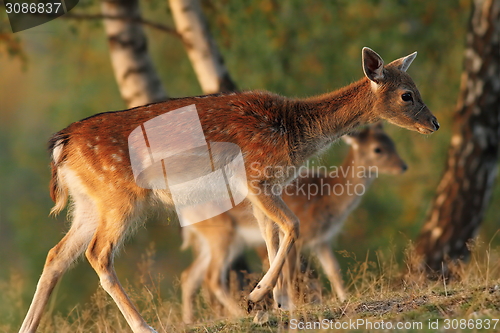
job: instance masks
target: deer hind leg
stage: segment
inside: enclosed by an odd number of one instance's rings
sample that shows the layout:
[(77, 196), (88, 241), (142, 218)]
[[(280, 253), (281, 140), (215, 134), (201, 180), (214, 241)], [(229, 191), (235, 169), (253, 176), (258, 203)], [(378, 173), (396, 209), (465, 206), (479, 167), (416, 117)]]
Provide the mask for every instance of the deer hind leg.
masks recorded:
[(241, 248), (235, 243), (233, 238), (229, 236), (229, 241), (215, 241), (211, 242), (211, 258), (207, 276), (207, 285), (210, 291), (222, 305), (225, 310), (232, 316), (236, 317), (240, 317), (244, 316), (244, 312), (236, 300), (228, 293), (227, 277), (230, 265), (241, 252)]
[(187, 269), (182, 272), (181, 277), (182, 301), (182, 306), (183, 312), (182, 314), (184, 323), (188, 324), (194, 322), (194, 309), (193, 300), (194, 296), (201, 285), (206, 275), (210, 260), (211, 257), (208, 245), (203, 237), (198, 237), (194, 235), (200, 243), (197, 244), (199, 248), (194, 251), (196, 257), (192, 264)]
[[(270, 264), (270, 268), (258, 284), (250, 294), (248, 298), (250, 302), (256, 302), (262, 300), (266, 293), (272, 290), (276, 285), (286, 259), (291, 249), (299, 234), (299, 220), (283, 201), (280, 196), (268, 195), (261, 195), (250, 198), (254, 207), (254, 214), (257, 219), (265, 240)], [(280, 297), (286, 294), (281, 285), (274, 290), (274, 295)], [(275, 227), (274, 222), (278, 226), (283, 235), (280, 243), (279, 239), (279, 235)], [(283, 306), (279, 303), (279, 299), (275, 299), (278, 307)]]
[(320, 262), (322, 267), (330, 282), (332, 288), (335, 292), (338, 298), (343, 303), (347, 298), (342, 277), (340, 273), (340, 267), (337, 261), (329, 243), (323, 243), (316, 247), (315, 251), (316, 255)]
[(97, 213), (94, 205), (87, 197), (81, 196), (74, 196), (74, 203), (73, 221), (70, 229), (58, 244), (49, 251), (43, 270), (42, 274), (37, 285), (35, 294), (28, 312), (22, 325), (20, 332), (35, 332), (40, 321), (43, 311), (54, 288), (64, 273), (77, 258), (83, 253), (90, 241), (97, 227)]
[(95, 233), (85, 253), (90, 264), (96, 272), (99, 277), (102, 288), (112, 297), (134, 333), (155, 332), (144, 320), (135, 307), (125, 292), (119, 281), (114, 268), (114, 255), (127, 233), (134, 223), (128, 212), (124, 212), (117, 208), (112, 209), (107, 209), (106, 213), (102, 215)]

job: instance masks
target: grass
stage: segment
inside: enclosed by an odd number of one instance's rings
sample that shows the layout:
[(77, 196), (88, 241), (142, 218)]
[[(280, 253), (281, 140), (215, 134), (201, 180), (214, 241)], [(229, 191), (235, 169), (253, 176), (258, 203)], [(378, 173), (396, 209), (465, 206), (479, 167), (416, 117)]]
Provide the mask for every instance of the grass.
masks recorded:
[[(187, 326), (182, 323), (179, 298), (171, 296), (165, 299), (160, 288), (161, 277), (151, 278), (149, 273), (153, 252), (146, 255), (134, 282), (126, 284), (126, 290), (148, 323), (161, 332), (276, 332), (297, 328), (328, 331), (332, 330), (365, 332), (384, 328), (401, 332), (426, 332), (445, 331), (445, 324), (452, 331), (460, 330), (465, 331), (493, 331), (493, 325), (500, 332), (500, 323), (492, 321), (500, 318), (500, 256), (497, 249), (491, 249), (489, 245), (477, 241), (471, 246), (472, 254), (469, 263), (454, 265), (451, 279), (429, 280), (415, 269), (415, 257), (411, 249), (407, 250), (405, 263), (397, 264), (393, 255), (377, 253), (377, 262), (368, 261), (368, 256), (362, 261), (355, 261), (345, 272), (350, 298), (341, 304), (332, 296), (323, 278), (317, 278), (314, 273), (301, 275), (300, 295), (297, 308), (293, 313), (277, 311), (265, 312), (263, 324), (254, 323), (255, 312), (246, 317), (228, 319), (217, 313), (216, 308), (206, 297), (199, 295), (196, 301), (198, 323)], [(98, 289), (87, 304), (79, 304), (64, 315), (51, 309), (50, 304), (37, 332), (130, 332), (128, 325), (112, 300), (102, 289)], [(0, 282), (0, 332), (16, 332), (27, 308), (20, 300), (24, 286), (21, 277), (13, 274), (10, 281)], [(247, 276), (248, 281), (258, 280), (260, 273)], [(247, 291), (242, 292), (232, 289), (236, 295), (245, 295)], [(349, 257), (349, 253), (342, 252), (337, 254)], [(242, 307), (245, 300), (241, 297)], [(403, 325), (399, 330), (396, 325)]]

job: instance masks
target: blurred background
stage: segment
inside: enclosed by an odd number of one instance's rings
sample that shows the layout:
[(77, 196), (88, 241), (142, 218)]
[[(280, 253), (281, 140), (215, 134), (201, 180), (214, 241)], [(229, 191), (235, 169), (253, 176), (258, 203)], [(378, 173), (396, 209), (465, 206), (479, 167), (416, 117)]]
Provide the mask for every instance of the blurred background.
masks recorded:
[[(408, 71), (415, 81), (426, 103), (439, 120), (442, 129), (432, 135), (426, 136), (387, 124), (384, 128), (393, 138), (410, 169), (404, 174), (396, 176), (381, 175), (368, 192), (361, 205), (349, 218), (336, 246), (352, 255), (340, 259), (345, 270), (354, 260), (363, 260), (366, 256), (375, 261), (375, 251), (381, 251), (401, 262), (404, 250), (418, 235), (444, 169), (459, 89), (468, 19), (470, 14), (470, 0), (448, 1), (366, 0), (309, 1), (291, 0), (273, 1), (203, 0), (203, 9), (231, 76), (240, 90), (263, 89), (291, 97), (307, 97), (337, 89), (362, 77), (361, 48), (368, 45), (388, 62), (416, 51), (418, 55)], [(111, 66), (107, 41), (101, 20), (82, 21), (60, 18), (43, 25), (12, 35), (5, 12), (0, 10), (0, 163), (0, 286), (16, 283), (22, 290), (22, 306), (27, 309), (48, 250), (58, 242), (67, 229), (66, 210), (56, 218), (48, 216), (52, 204), (48, 189), (50, 173), (47, 143), (50, 136), (73, 122), (99, 112), (124, 109), (126, 105), (120, 95)], [(115, 263), (121, 281), (132, 280), (148, 249), (154, 251), (151, 276), (163, 275), (162, 293), (178, 297), (178, 281), (180, 273), (190, 262), (190, 254), (180, 251), (180, 229), (179, 224), (152, 217), (125, 246)], [(145, 27), (151, 56), (163, 84), (172, 98), (202, 93), (181, 40), (171, 34)], [(65, 311), (88, 300), (98, 285), (97, 275), (84, 261), (65, 275), (51, 304), (53, 309)], [(497, 185), (480, 231), (481, 239), (498, 247), (499, 239), (493, 236), (498, 228), (500, 189)], [(140, 2), (143, 18), (169, 26), (174, 26), (166, 1), (146, 0)], [(348, 149), (339, 141), (320, 160), (327, 164), (339, 164)], [(74, 12), (99, 12), (99, 3), (81, 0)], [(18, 321), (24, 314), (6, 312), (0, 315)]]

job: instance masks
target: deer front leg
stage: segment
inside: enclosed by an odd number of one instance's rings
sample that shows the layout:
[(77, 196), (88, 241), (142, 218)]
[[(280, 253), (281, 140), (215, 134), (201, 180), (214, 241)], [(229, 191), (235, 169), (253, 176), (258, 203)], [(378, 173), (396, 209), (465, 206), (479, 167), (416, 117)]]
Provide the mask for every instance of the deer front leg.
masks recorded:
[[(263, 299), (266, 293), (275, 287), (286, 259), (291, 249), (299, 234), (299, 220), (283, 201), (280, 196), (262, 194), (251, 198), (254, 210), (266, 243), (270, 264), (270, 268), (248, 297), (249, 302), (257, 302)], [(274, 223), (278, 226), (283, 235), (281, 242), (279, 242), (279, 234), (274, 225)], [(275, 296), (282, 295), (282, 291), (278, 289), (274, 291)], [(279, 300), (275, 299), (278, 307), (281, 307)]]
[(281, 273), (274, 291), (274, 296), (277, 303), (280, 309), (289, 311), (293, 311), (295, 308), (294, 300), (296, 293), (294, 286), (295, 279), (296, 275), (295, 275), (297, 267), (298, 253), (297, 245), (298, 244), (294, 243), (289, 252)]
[(331, 248), (331, 243), (322, 243), (315, 248), (316, 255), (320, 262), (322, 267), (330, 282), (332, 288), (335, 292), (339, 300), (343, 303), (346, 299), (346, 292), (344, 286), (342, 277), (340, 273), (340, 267)]
[[(280, 241), (280, 237), (279, 230), (276, 224), (266, 215), (258, 208), (254, 208), (254, 214), (258, 222), (261, 233), (264, 238), (267, 250), (266, 252), (267, 256), (267, 261), (269, 264), (273, 262), (275, 258), (279, 248)], [(273, 298), (275, 302), (275, 306), (278, 308), (288, 308), (287, 305), (288, 302), (285, 300), (286, 296), (283, 291), (284, 287), (283, 271), (279, 276), (275, 286), (273, 290)], [(281, 270), (286, 266), (286, 261)]]
[[(269, 266), (274, 259), (278, 251), (279, 245), (279, 230), (276, 224), (258, 207), (254, 206), (253, 212), (256, 219), (257, 219), (261, 233), (265, 241), (266, 251), (262, 251), (261, 255), (266, 255)], [(264, 259), (264, 257), (260, 259)]]

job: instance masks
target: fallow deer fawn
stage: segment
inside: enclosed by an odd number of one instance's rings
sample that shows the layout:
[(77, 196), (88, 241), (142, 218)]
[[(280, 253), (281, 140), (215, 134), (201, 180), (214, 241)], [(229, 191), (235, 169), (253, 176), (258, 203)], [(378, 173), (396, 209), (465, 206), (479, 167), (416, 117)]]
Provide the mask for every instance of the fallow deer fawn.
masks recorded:
[[(319, 261), (340, 301), (345, 301), (346, 295), (337, 261), (332, 251), (332, 239), (339, 233), (346, 218), (359, 204), (366, 190), (379, 174), (401, 174), (408, 168), (397, 152), (393, 141), (383, 130), (380, 123), (358, 133), (354, 132), (343, 137), (351, 147), (341, 167), (326, 172), (317, 172), (310, 170), (300, 174), (284, 191), (282, 198), (287, 206), (296, 214), (300, 221), (300, 236), (296, 242), (296, 250), (299, 254), (302, 247), (310, 248)], [(235, 208), (218, 216), (199, 223), (187, 226), (182, 230), (184, 241), (182, 248), (195, 247), (195, 260), (182, 274), (181, 280), (183, 308), (183, 320), (187, 323), (194, 321), (192, 298), (204, 279), (209, 290), (229, 313), (236, 315), (242, 314), (238, 304), (228, 295), (225, 283), (228, 269), (231, 265), (233, 259), (240, 255), (245, 246), (261, 246), (264, 242), (247, 204), (243, 203)], [(289, 254), (287, 272), (282, 272), (287, 276), (285, 286), (291, 286), (297, 256)], [(288, 297), (294, 297), (291, 292)]]
[[(50, 141), (52, 160), (51, 195), (55, 202), (52, 213), (59, 213), (65, 206), (69, 195), (73, 198), (73, 218), (70, 230), (56, 246), (50, 250), (32, 302), (21, 328), (20, 332), (34, 332), (40, 322), (43, 310), (54, 287), (71, 263), (84, 252), (89, 262), (99, 276), (101, 286), (110, 294), (134, 332), (154, 332), (138, 312), (120, 284), (113, 266), (113, 257), (125, 237), (142, 221), (143, 211), (157, 202), (172, 209), (172, 201), (168, 190), (151, 190), (139, 187), (134, 180), (127, 143), (128, 134), (145, 122), (164, 113), (195, 104), (207, 142), (229, 142), (239, 146), (243, 154), (250, 191), (247, 197), (252, 205), (267, 246), (270, 268), (249, 296), (249, 303), (260, 301), (272, 288), (278, 303), (282, 290), (276, 284), (286, 258), (299, 234), (299, 220), (278, 195), (269, 190), (271, 186), (285, 186), (295, 175), (266, 176), (262, 171), (269, 167), (299, 167), (310, 157), (326, 148), (335, 140), (357, 126), (383, 119), (399, 126), (426, 134), (432, 133), (439, 128), (438, 122), (423, 102), (416, 86), (406, 71), (417, 53), (401, 58), (385, 66), (380, 56), (367, 47), (362, 50), (365, 78), (337, 91), (316, 97), (304, 99), (290, 99), (267, 92), (255, 91), (174, 99), (122, 111), (101, 113), (74, 123), (54, 135)], [(281, 240), (273, 224), (278, 226), (283, 236)]]

